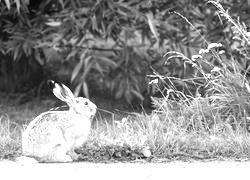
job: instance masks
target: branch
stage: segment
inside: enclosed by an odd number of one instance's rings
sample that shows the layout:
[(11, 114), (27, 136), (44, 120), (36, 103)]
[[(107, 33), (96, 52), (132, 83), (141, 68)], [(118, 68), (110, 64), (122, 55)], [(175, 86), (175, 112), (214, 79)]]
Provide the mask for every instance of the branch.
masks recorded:
[(117, 52), (121, 50), (119, 49), (113, 49), (107, 48), (93, 47), (79, 46), (65, 45), (59, 45), (56, 47), (62, 48), (66, 48), (64, 47), (68, 48), (72, 48), (85, 49), (93, 50), (100, 51), (113, 51)]

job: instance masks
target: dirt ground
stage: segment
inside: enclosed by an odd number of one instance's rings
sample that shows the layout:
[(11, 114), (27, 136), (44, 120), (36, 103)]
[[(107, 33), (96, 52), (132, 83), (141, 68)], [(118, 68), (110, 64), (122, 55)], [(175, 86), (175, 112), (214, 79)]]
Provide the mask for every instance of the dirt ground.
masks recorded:
[(190, 179), (194, 180), (217, 179), (248, 179), (250, 176), (249, 166), (250, 168), (250, 162), (231, 162), (227, 161), (219, 162), (183, 162), (159, 163), (112, 163), (108, 164), (92, 163), (83, 162), (77, 163), (70, 163), (36, 164), (30, 163), (24, 165), (13, 161), (4, 160), (0, 162), (1, 179), (72, 179), (99, 179), (119, 180), (122, 179), (141, 179), (145, 180), (150, 179)]

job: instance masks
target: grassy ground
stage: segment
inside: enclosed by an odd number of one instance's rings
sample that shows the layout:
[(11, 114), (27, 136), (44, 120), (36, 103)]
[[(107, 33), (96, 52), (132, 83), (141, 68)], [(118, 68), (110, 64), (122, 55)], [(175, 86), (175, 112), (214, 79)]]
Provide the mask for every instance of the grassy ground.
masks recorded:
[[(127, 115), (119, 115), (111, 114), (111, 116), (105, 116), (98, 112), (92, 126), (92, 130), (88, 140), (81, 149), (76, 150), (80, 155), (80, 161), (106, 162), (109, 161), (123, 161), (140, 160), (153, 162), (158, 161), (169, 161), (179, 159), (184, 160), (231, 159), (239, 159), (247, 160), (250, 156), (250, 136), (248, 132), (239, 122), (236, 127), (226, 121), (217, 122), (213, 122), (213, 124), (209, 129), (209, 123), (203, 117), (211, 118), (207, 112), (211, 105), (210, 103), (204, 105), (205, 98), (200, 98), (192, 101), (192, 104), (188, 104), (171, 100), (157, 99), (159, 107), (150, 114), (143, 113), (127, 113)], [(21, 154), (21, 132), (26, 124), (41, 112), (50, 109), (54, 102), (47, 103), (48, 100), (40, 101), (34, 100), (18, 106), (11, 105), (6, 108), (7, 105), (2, 104), (1, 110), (6, 112), (6, 114), (2, 114), (0, 120), (0, 158), (6, 158), (11, 159)], [(205, 106), (202, 111), (201, 106)]]
[[(77, 150), (80, 155), (80, 160), (99, 162), (102, 161), (118, 161), (141, 160), (153, 161), (182, 159), (186, 160), (195, 159), (235, 159), (248, 160), (250, 156), (250, 137), (249, 133), (250, 115), (250, 92), (249, 79), (246, 72), (239, 63), (233, 59), (228, 59), (220, 49), (222, 45), (218, 43), (207, 43), (207, 49), (201, 49), (198, 55), (194, 55), (191, 60), (178, 52), (168, 52), (166, 56), (178, 58), (182, 58), (186, 63), (190, 63), (193, 67), (197, 69), (197, 73), (207, 89), (206, 95), (202, 97), (198, 94), (193, 97), (189, 97), (176, 90), (174, 86), (166, 86), (165, 92), (162, 98), (154, 98), (152, 101), (155, 107), (154, 111), (148, 114), (144, 113), (130, 113), (119, 115), (112, 113), (109, 115), (98, 112), (89, 138), (82, 148)], [(0, 117), (0, 158), (9, 158), (20, 154), (20, 133), (23, 128), (22, 126), (26, 124), (40, 113), (58, 105), (53, 101), (46, 99), (33, 100), (23, 104), (17, 105), (15, 97), (12, 104), (3, 95), (0, 109), (2, 113)], [(218, 13), (222, 18), (226, 18), (232, 24), (234, 33), (238, 40), (248, 48), (250, 45), (248, 38), (249, 34), (240, 22), (235, 22), (219, 4), (212, 2), (218, 9)], [(169, 78), (155, 73), (155, 78), (151, 83), (157, 89), (160, 83), (164, 85), (165, 80)], [(240, 54), (247, 55), (242, 50)], [(214, 60), (218, 64), (215, 67)], [(196, 79), (188, 79), (192, 82)]]

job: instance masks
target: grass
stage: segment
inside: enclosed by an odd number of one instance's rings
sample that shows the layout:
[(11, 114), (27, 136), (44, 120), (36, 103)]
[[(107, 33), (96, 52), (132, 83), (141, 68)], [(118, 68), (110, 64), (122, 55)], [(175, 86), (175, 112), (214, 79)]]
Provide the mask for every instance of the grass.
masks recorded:
[(6, 116), (1, 116), (0, 119), (0, 159), (2, 159), (6, 158), (11, 159), (21, 154), (20, 145), (21, 147), (21, 127), (16, 124), (12, 122), (10, 122), (9, 118)]
[[(162, 112), (154, 112), (149, 115), (143, 114), (133, 114), (116, 121), (113, 119), (112, 123), (103, 121), (97, 121), (95, 122), (88, 140), (82, 148), (76, 151), (81, 154), (80, 160), (85, 161), (99, 162), (114, 161), (146, 160), (146, 161), (173, 160), (179, 159), (186, 160), (195, 159), (199, 160), (214, 159), (248, 159), (250, 154), (249, 134), (245, 130), (239, 123), (235, 130), (228, 123), (217, 123), (210, 129), (206, 129), (201, 117), (196, 119), (192, 108), (198, 104), (194, 104), (187, 109), (182, 104), (166, 105), (164, 111), (168, 111), (168, 115)], [(1, 117), (0, 136), (0, 158), (7, 158), (11, 159), (16, 156), (20, 155), (20, 133), (21, 127), (10, 122), (8, 117)]]
[[(80, 160), (98, 162), (102, 161), (106, 162), (111, 160), (118, 161), (143, 160), (154, 162), (162, 159), (167, 160), (173, 160), (180, 159), (185, 160), (196, 159), (200, 160), (213, 159), (249, 160), (250, 154), (250, 136), (249, 132), (250, 114), (250, 88), (246, 70), (244, 69), (242, 65), (233, 59), (228, 59), (220, 49), (222, 45), (218, 43), (207, 43), (207, 48), (200, 50), (199, 54), (195, 55), (190, 59), (179, 53), (175, 52), (170, 52), (165, 55), (169, 58), (181, 58), (186, 63), (190, 63), (194, 67), (201, 83), (203, 83), (206, 89), (206, 94), (201, 97), (197, 91), (197, 96), (187, 96), (177, 90), (173, 84), (164, 84), (170, 77), (165, 77), (155, 73), (152, 77), (156, 78), (151, 82), (157, 90), (161, 84), (166, 87), (162, 92), (163, 98), (152, 98), (155, 109), (151, 114), (141, 113), (129, 113), (128, 115), (120, 117), (114, 114), (109, 118), (99, 115), (93, 125), (91, 133), (88, 140), (81, 149), (76, 150), (81, 154)], [(13, 155), (19, 155), (20, 149), (20, 127), (12, 124), (7, 116), (2, 116), (0, 120), (0, 158), (7, 158)], [(235, 36), (236, 39), (241, 41), (247, 47), (250, 45), (248, 41), (247, 34), (244, 25), (239, 22), (234, 21), (220, 5), (213, 1), (208, 1), (217, 7), (221, 18), (225, 18), (232, 23)], [(248, 56), (243, 50), (239, 50), (241, 55)], [(185, 80), (186, 81), (195, 82), (196, 78)], [(23, 114), (30, 112), (29, 107), (23, 112)], [(15, 108), (10, 112), (17, 112)]]
[[(216, 159), (238, 159), (245, 160), (250, 157), (250, 143), (249, 145), (250, 135), (240, 123), (236, 124), (234, 130), (232, 124), (224, 122), (214, 122), (212, 127), (208, 128), (209, 124), (204, 121), (202, 111), (195, 115), (198, 106), (202, 106), (201, 102), (197, 100), (194, 104), (185, 106), (176, 103), (169, 105), (162, 102), (161, 105), (165, 106), (161, 112), (154, 112), (150, 115), (142, 114), (134, 114), (117, 122), (115, 120), (113, 124), (105, 123), (101, 125), (97, 123), (98, 127), (93, 130), (88, 142), (79, 152), (82, 154), (82, 160), (97, 161), (118, 160), (123, 161), (143, 159), (148, 161), (169, 160), (182, 159), (186, 160), (195, 159), (199, 160)], [(148, 156), (147, 151), (150, 155)]]

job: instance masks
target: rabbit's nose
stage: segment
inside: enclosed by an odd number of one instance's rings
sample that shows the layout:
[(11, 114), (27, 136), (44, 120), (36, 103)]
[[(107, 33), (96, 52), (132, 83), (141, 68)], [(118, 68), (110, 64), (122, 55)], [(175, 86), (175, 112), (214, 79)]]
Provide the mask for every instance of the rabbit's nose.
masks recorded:
[(92, 109), (95, 110), (97, 109), (97, 106), (94, 104), (93, 103)]
[(94, 112), (95, 113), (97, 108), (95, 104), (91, 109), (90, 107), (91, 112)]
[(91, 111), (94, 112), (96, 111), (96, 108), (91, 108)]

